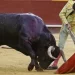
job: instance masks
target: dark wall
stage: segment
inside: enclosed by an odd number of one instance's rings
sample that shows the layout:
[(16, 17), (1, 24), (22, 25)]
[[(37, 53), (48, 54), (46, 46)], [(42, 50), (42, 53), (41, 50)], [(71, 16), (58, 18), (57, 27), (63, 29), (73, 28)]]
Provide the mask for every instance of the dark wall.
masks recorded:
[(22, 13), (27, 12), (31, 12), (40, 16), (41, 17), (42, 17), (46, 24), (61, 24), (60, 18), (59, 17), (59, 13), (62, 8), (66, 3), (66, 1), (58, 1), (44, 0), (0, 0), (0, 13), (20, 13), (24, 12)]

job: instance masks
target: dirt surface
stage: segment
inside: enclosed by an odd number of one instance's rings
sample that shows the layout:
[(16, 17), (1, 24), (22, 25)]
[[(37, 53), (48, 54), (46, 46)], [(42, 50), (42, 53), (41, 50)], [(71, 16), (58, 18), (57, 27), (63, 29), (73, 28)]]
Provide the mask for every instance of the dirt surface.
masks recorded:
[[(30, 58), (27, 56), (26, 56), (19, 52), (13, 49), (8, 49), (0, 48), (0, 75), (55, 75), (55, 74), (55, 70), (46, 70), (42, 72), (37, 72), (35, 69), (30, 72), (27, 70), (28, 65), (30, 61)], [(64, 51), (67, 59), (75, 52), (75, 48), (73, 43), (70, 37), (68, 37), (68, 39), (66, 43)], [(63, 64), (63, 61), (61, 57), (58, 64), (58, 68), (59, 67)], [(58, 34), (54, 34), (54, 35), (57, 40), (57, 45), (58, 43)], [(65, 74), (68, 75), (75, 75), (75, 73), (71, 73), (69, 74)], [(56, 75), (60, 75), (58, 74), (56, 74)], [(62, 75), (64, 75), (63, 73)]]

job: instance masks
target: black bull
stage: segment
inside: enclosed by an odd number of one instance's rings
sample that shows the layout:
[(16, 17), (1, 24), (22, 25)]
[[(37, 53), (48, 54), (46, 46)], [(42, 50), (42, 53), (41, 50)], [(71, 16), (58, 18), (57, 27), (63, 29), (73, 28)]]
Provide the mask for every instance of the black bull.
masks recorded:
[(35, 70), (40, 71), (43, 69), (46, 69), (54, 59), (58, 56), (60, 51), (58, 47), (56, 46), (56, 42), (54, 37), (51, 33), (47, 28), (45, 24), (41, 18), (36, 15), (29, 13), (24, 13), (20, 14), (16, 13), (14, 14), (0, 14), (0, 45), (8, 45), (8, 46), (13, 48), (21, 52), (25, 55), (26, 55), (30, 56), (31, 60), (30, 65), (29, 63), (28, 70), (31, 71), (35, 66)]

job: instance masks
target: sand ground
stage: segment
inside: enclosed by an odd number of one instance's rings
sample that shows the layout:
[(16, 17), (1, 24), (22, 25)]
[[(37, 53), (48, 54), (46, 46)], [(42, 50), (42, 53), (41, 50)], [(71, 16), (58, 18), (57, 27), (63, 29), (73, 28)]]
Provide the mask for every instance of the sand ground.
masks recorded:
[[(55, 74), (55, 70), (46, 70), (42, 72), (39, 72), (35, 71), (35, 69), (30, 72), (27, 70), (28, 65), (30, 61), (30, 58), (27, 56), (26, 56), (19, 52), (13, 49), (6, 49), (0, 48), (0, 75), (55, 75)], [(67, 41), (65, 45), (64, 51), (67, 59), (69, 59), (75, 52), (75, 47), (70, 37), (71, 36), (69, 36)], [(64, 63), (61, 57), (58, 64), (59, 67)], [(53, 34), (55, 37), (58, 45), (58, 40), (59, 42), (58, 38), (58, 34)], [(75, 75), (75, 73), (71, 73), (69, 74), (65, 74), (68, 75)], [(56, 74), (56, 75), (60, 75), (58, 74)]]

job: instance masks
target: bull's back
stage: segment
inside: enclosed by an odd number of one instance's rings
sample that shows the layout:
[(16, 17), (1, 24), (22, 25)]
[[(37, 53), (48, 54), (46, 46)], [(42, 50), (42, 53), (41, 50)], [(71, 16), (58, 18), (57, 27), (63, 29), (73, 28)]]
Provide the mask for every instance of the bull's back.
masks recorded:
[(43, 27), (44, 24), (41, 18), (33, 14), (24, 14), (26, 13), (22, 14), (17, 13), (11, 14), (13, 13), (10, 13), (6, 14), (0, 14), (0, 43), (4, 42), (4, 44), (6, 40), (6, 44), (8, 41), (9, 43), (12, 42), (17, 42), (19, 38), (19, 34), (21, 37), (20, 32), (23, 32), (21, 33), (26, 35), (25, 36), (31, 39), (33, 38), (37, 38), (39, 35), (37, 34), (41, 34), (44, 26)]
[(17, 30), (18, 24), (18, 17), (17, 19), (18, 15), (14, 14), (0, 14), (0, 44), (6, 43), (7, 42), (11, 42), (15, 40), (15, 43), (18, 36), (18, 28)]

